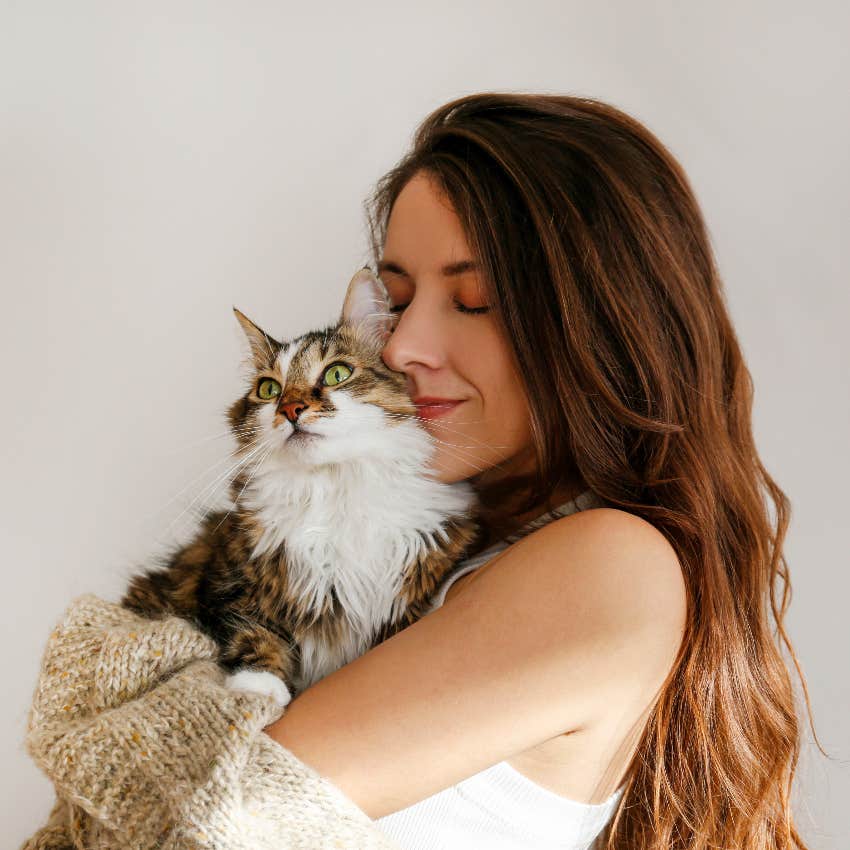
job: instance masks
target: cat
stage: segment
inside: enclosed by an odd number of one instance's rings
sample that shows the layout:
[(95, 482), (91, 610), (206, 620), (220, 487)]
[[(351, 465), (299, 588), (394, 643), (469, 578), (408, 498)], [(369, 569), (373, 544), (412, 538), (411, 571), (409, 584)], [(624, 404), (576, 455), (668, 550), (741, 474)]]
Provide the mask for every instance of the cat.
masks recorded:
[(250, 387), (227, 411), (241, 466), (229, 485), (232, 508), (207, 514), (192, 540), (157, 559), (158, 567), (132, 577), (120, 605), (146, 617), (181, 616), (216, 640), (228, 688), (268, 694), (282, 708), (299, 692), (422, 617), (435, 591), (456, 562), (481, 542), (475, 494), (469, 482), (443, 483), (428, 474), (428, 462), (437, 444), (419, 422), (402, 373), (389, 369), (380, 356), (395, 319), (384, 283), (366, 266), (351, 278), (338, 323), (280, 343), (234, 307), (233, 311), (248, 339)]

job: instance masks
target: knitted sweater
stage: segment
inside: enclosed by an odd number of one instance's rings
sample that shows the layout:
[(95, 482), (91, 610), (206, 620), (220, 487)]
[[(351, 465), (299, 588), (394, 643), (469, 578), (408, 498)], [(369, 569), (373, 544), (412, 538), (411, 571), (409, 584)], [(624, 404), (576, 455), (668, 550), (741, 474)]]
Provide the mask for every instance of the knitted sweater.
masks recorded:
[(217, 648), (213, 640), (179, 617), (151, 621), (89, 593), (73, 601), (47, 643), (27, 725), (26, 748), (53, 783), (58, 797), (47, 822), (20, 850), (202, 850), (269, 850), (339, 848), (400, 850), (350, 798), (262, 731), (282, 713), (270, 697), (225, 688), (226, 671), (216, 663)]

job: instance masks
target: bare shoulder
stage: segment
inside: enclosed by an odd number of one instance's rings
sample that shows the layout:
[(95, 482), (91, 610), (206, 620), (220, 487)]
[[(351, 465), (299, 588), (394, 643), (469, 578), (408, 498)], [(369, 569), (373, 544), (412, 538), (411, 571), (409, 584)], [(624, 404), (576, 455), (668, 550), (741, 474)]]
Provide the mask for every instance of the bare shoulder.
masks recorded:
[(672, 544), (653, 524), (634, 514), (614, 508), (593, 508), (562, 517), (538, 529), (524, 539), (530, 542), (539, 554), (545, 554), (547, 562), (557, 571), (560, 554), (569, 562), (571, 569), (626, 578), (630, 576), (652, 584), (653, 588), (660, 592), (667, 590), (673, 592), (685, 590), (681, 563)]
[(540, 638), (552, 646), (552, 658), (565, 654), (581, 660), (585, 684), (583, 704), (578, 706), (578, 692), (573, 690), (566, 716), (585, 728), (604, 717), (614, 705), (621, 713), (626, 705), (634, 706), (636, 714), (653, 699), (669, 673), (685, 632), (687, 613), (687, 592), (681, 565), (675, 549), (660, 530), (642, 518), (622, 510), (607, 507), (585, 510), (557, 519), (527, 535), (470, 576), (470, 581), (457, 597), (510, 600), (524, 608), (523, 620), (533, 624)]
[(556, 553), (566, 547), (584, 554), (582, 562), (596, 571), (609, 571), (621, 578), (627, 578), (631, 575), (642, 581), (652, 583), (652, 588), (660, 592), (667, 590), (676, 594), (685, 591), (681, 562), (672, 544), (656, 526), (639, 516), (616, 508), (601, 507), (582, 511), (561, 518), (536, 531), (539, 545)]
[(610, 613), (649, 619), (657, 629), (669, 625), (672, 639), (678, 641), (686, 619), (687, 595), (681, 562), (673, 546), (664, 534), (650, 522), (634, 514), (615, 508), (602, 507), (578, 512), (551, 522), (526, 538), (554, 584), (567, 580), (586, 591), (603, 592)]
[(547, 578), (554, 583), (579, 581), (603, 584), (614, 582), (633, 589), (639, 584), (645, 591), (630, 599), (630, 604), (672, 602), (683, 618), (685, 613), (686, 592), (680, 559), (671, 543), (659, 529), (639, 516), (616, 508), (601, 507), (577, 512), (548, 523), (515, 543), (468, 578), (481, 575), (504, 559), (512, 565), (517, 578), (530, 576), (525, 570), (533, 570), (539, 578)]

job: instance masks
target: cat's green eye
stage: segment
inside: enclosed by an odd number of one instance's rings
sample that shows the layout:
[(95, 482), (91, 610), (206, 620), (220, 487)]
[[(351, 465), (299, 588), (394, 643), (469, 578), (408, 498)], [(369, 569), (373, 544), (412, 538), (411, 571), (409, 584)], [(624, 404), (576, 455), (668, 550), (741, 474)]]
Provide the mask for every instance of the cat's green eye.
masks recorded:
[(334, 363), (324, 372), (323, 381), (326, 386), (334, 386), (348, 379), (352, 373), (352, 369), (342, 363)]
[(268, 400), (279, 396), (281, 391), (281, 386), (276, 380), (269, 378), (264, 378), (258, 383), (257, 394), (261, 399)]

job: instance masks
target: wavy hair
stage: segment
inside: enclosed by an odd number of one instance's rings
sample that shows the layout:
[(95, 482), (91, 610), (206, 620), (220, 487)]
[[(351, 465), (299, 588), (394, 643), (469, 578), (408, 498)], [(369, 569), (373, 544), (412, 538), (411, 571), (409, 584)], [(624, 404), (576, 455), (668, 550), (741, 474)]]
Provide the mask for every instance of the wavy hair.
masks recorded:
[[(790, 794), (800, 749), (796, 703), (781, 644), (787, 647), (801, 681), (810, 720), (811, 707), (804, 677), (782, 622), (792, 594), (783, 544), (790, 517), (790, 501), (758, 458), (751, 426), (753, 386), (730, 316), (703, 217), (683, 169), (662, 143), (640, 122), (607, 103), (584, 97), (510, 93), (479, 93), (455, 99), (430, 113), (416, 130), (411, 147), (396, 167), (382, 177), (365, 205), (376, 268), (394, 201), (411, 176), (424, 171), (452, 203), (482, 270), (491, 308), (513, 348), (525, 385), (538, 464), (527, 491), (527, 506), (541, 503), (576, 468), (590, 488), (614, 506), (643, 517), (665, 534), (680, 558), (688, 593), (687, 627), (676, 660), (652, 708), (626, 773), (624, 797), (594, 846), (611, 850), (806, 849), (792, 821)], [(496, 503), (505, 493), (480, 494)]]

